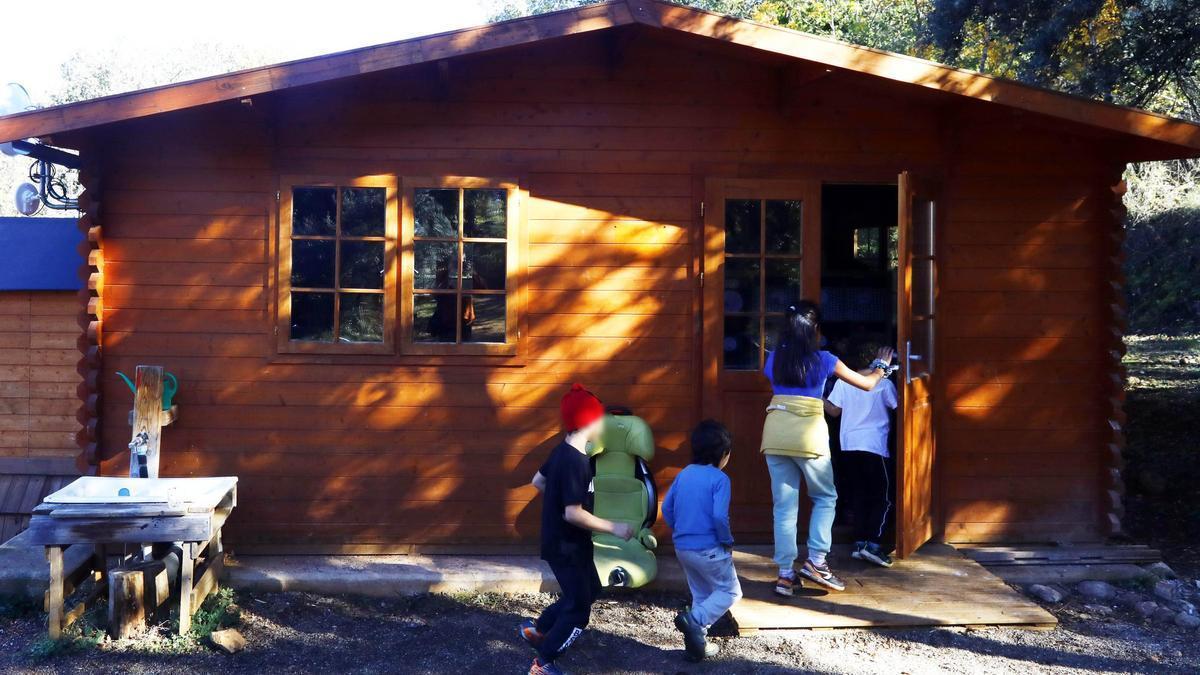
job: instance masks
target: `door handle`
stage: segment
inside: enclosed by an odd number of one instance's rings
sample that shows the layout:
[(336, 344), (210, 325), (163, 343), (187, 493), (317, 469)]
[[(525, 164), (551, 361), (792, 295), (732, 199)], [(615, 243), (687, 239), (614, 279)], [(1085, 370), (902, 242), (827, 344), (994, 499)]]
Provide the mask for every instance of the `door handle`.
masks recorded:
[(916, 379), (913, 375), (912, 364), (914, 361), (919, 362), (925, 358), (921, 355), (912, 353), (911, 340), (906, 340), (905, 347), (905, 376), (907, 381), (911, 382)]

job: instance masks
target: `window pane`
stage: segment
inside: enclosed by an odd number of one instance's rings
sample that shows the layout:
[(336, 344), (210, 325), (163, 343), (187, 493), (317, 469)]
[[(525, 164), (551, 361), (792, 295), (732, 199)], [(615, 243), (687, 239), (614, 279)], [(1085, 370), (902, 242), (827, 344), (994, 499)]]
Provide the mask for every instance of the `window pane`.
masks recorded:
[(475, 342), (502, 343), (506, 342), (506, 299), (504, 295), (463, 295), (465, 319), (462, 335), (464, 342)]
[(759, 352), (758, 317), (734, 316), (726, 316), (724, 323), (724, 337), (723, 341), (724, 361), (724, 367), (728, 370), (757, 370), (759, 366)]
[(457, 289), (458, 269), (458, 245), (450, 242), (419, 242), (414, 242), (414, 287), (418, 289)]
[(785, 311), (788, 306), (801, 299), (802, 267), (801, 262), (797, 260), (775, 260), (767, 259), (766, 264), (766, 311), (780, 312)]
[(765, 322), (764, 349), (772, 352), (775, 348), (779, 332), (786, 321), (785, 316), (776, 315), (765, 317)]
[(342, 189), (342, 205), (341, 218), (342, 234), (352, 236), (383, 236), (385, 232), (386, 206), (386, 190), (382, 188), (351, 188)]
[(853, 242), (853, 255), (854, 259), (871, 269), (881, 268), (882, 255), (883, 253), (880, 240), (881, 228), (873, 227), (864, 227), (854, 229)]
[(506, 238), (507, 194), (506, 190), (464, 190), (464, 237)]
[(347, 241), (343, 240), (341, 246), (340, 288), (382, 289), (384, 278), (384, 242)]
[(739, 312), (756, 311), (759, 307), (760, 283), (760, 264), (759, 259), (733, 258), (727, 258), (725, 262), (724, 304), (726, 312)]
[(336, 232), (336, 188), (328, 187), (293, 188), (293, 201), (292, 230), (294, 235), (324, 235), (333, 236)]
[(343, 293), (340, 297), (339, 337), (341, 342), (383, 342), (383, 302), (384, 298), (383, 294)]
[(414, 193), (414, 202), (413, 206), (415, 235), (419, 237), (432, 237), (453, 238), (458, 236), (458, 189), (416, 189)]
[(500, 243), (464, 243), (463, 287), (468, 289), (497, 290), (506, 289), (506, 261), (507, 245)]
[(725, 251), (731, 253), (759, 253), (760, 235), (760, 202), (756, 200), (726, 200), (725, 224), (726, 234)]
[(419, 294), (414, 296), (414, 317), (413, 324), (414, 340), (418, 342), (456, 342), (455, 324), (457, 313), (457, 294)]
[(925, 257), (912, 260), (912, 314), (918, 316), (927, 316), (934, 313), (934, 261)]
[(935, 205), (933, 201), (916, 199), (913, 204), (913, 233), (912, 254), (916, 256), (932, 256), (934, 251)]
[(798, 200), (767, 200), (766, 205), (766, 253), (800, 253), (802, 249), (802, 202)]
[(330, 240), (292, 240), (292, 269), (291, 282), (293, 286), (305, 288), (333, 288), (335, 242)]
[(291, 294), (291, 324), (290, 339), (297, 340), (331, 342), (333, 337), (334, 294), (330, 293), (295, 292)]

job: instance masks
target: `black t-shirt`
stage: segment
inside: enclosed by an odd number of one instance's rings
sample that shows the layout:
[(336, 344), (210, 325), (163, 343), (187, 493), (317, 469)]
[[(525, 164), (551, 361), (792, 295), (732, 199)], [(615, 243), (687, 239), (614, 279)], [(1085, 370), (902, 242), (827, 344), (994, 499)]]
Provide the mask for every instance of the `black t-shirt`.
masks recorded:
[(546, 480), (542, 511), (541, 544), (541, 558), (548, 561), (580, 556), (590, 558), (592, 554), (591, 532), (564, 521), (564, 510), (569, 505), (580, 504), (590, 512), (593, 508), (592, 466), (586, 455), (565, 442), (560, 442), (554, 449), (540, 471)]

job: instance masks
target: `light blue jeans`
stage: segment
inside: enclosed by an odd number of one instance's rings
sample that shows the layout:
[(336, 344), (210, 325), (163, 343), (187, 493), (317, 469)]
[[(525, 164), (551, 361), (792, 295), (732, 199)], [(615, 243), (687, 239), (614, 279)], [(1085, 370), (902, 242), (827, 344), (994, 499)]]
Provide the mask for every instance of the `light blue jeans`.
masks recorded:
[(773, 500), (775, 561), (781, 570), (791, 570), (798, 556), (797, 543), (797, 527), (801, 481), (803, 481), (813, 505), (809, 523), (807, 544), (809, 555), (815, 552), (828, 553), (831, 547), (832, 528), (836, 512), (837, 495), (831, 458), (829, 454), (816, 458), (806, 458), (767, 454), (766, 458), (771, 480)]
[(732, 552), (720, 546), (702, 550), (688, 550), (676, 549), (676, 555), (685, 573), (692, 596), (692, 615), (695, 621), (707, 628), (721, 618), (742, 596), (740, 584), (733, 563)]

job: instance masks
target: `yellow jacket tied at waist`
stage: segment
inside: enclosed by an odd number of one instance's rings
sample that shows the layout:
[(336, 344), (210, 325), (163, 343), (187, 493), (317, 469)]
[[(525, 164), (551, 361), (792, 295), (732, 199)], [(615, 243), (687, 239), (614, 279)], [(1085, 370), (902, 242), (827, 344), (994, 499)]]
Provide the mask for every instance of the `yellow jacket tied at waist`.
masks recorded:
[(766, 454), (810, 458), (825, 456), (830, 453), (828, 426), (825, 420), (822, 399), (790, 395), (774, 395), (768, 407), (760, 451)]

